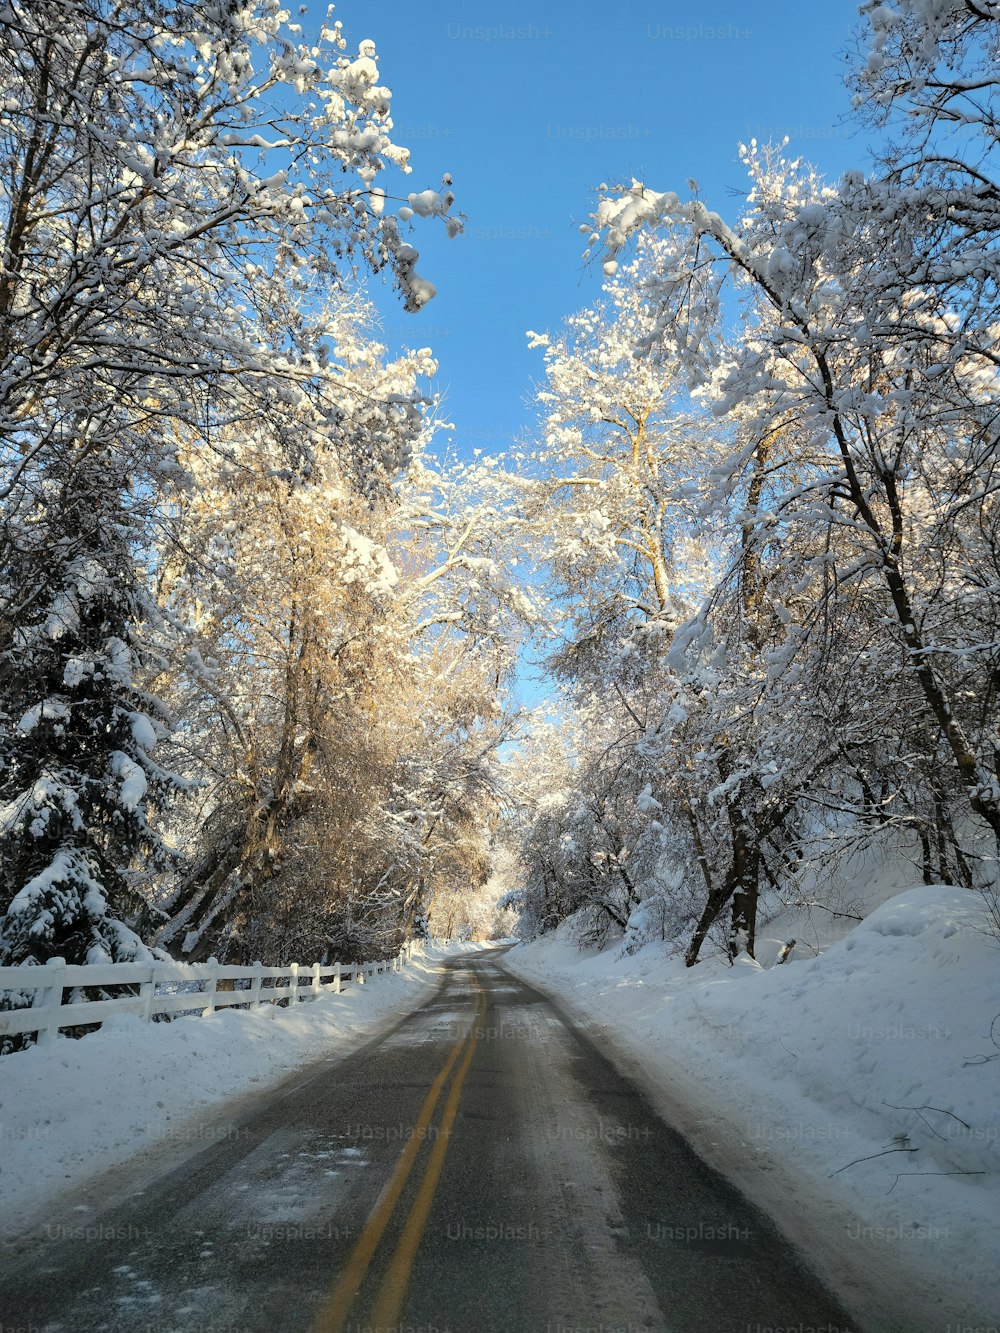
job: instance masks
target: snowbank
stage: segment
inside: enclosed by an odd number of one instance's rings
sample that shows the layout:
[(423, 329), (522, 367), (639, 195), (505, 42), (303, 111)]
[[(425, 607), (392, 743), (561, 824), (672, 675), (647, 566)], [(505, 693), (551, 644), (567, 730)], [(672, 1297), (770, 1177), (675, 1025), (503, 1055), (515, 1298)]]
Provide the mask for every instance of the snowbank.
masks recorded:
[(1000, 1325), (997, 1220), (1000, 1215), (1000, 1043), (1000, 963), (1000, 945), (986, 933), (982, 902), (974, 893), (950, 887), (921, 885), (890, 898), (818, 956), (771, 968), (709, 960), (690, 970), (653, 944), (628, 957), (616, 949), (582, 955), (572, 941), (571, 925), (507, 954), (511, 970), (556, 992), (619, 1048), (659, 1091), (658, 1100), (710, 1160), (777, 1215), (828, 1278), (861, 1308), (873, 1285), (892, 1286), (909, 1309), (884, 1327), (938, 1329)]
[(419, 948), (402, 972), (382, 974), (363, 986), (350, 986), (340, 995), (327, 993), (294, 1009), (266, 1007), (254, 1012), (226, 1008), (209, 1017), (189, 1016), (168, 1024), (149, 1024), (128, 1014), (107, 1020), (100, 1031), (77, 1040), (61, 1036), (49, 1045), (0, 1057), (0, 1210), (8, 1236), (17, 1233), (29, 1216), (57, 1193), (151, 1146), (189, 1141), (197, 1132), (191, 1116), (274, 1081), (316, 1058), (345, 1050), (389, 1019), (409, 1010), (439, 981), (441, 958), (482, 945)]

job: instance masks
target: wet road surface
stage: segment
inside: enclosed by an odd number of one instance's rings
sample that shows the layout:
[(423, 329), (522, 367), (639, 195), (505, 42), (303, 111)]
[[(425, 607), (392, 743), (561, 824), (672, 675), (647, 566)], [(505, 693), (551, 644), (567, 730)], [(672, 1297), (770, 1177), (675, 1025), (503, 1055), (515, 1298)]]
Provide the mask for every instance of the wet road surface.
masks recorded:
[(766, 1217), (712, 1170), (659, 1118), (646, 1098), (549, 999), (504, 970), (500, 951), (451, 959), (439, 991), (391, 1030), (344, 1059), (324, 1061), (241, 1108), (184, 1158), (149, 1164), (132, 1192), (103, 1209), (60, 1216), (7, 1250), (0, 1276), (0, 1326), (34, 1333), (304, 1331), (319, 1333), (487, 1333), (491, 1331), (745, 1333), (801, 1327), (862, 1333)]

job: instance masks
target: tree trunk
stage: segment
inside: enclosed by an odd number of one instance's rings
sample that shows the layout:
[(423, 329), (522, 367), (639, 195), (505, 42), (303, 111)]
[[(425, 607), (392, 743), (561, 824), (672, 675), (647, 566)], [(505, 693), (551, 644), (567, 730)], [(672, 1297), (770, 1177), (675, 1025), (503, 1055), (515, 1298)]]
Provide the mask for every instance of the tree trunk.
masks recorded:
[(738, 829), (734, 839), (732, 876), (735, 884), (732, 906), (730, 935), (728, 945), (730, 958), (734, 960), (744, 946), (750, 958), (755, 958), (755, 940), (759, 893), (759, 882), (761, 855), (758, 837), (744, 823)]

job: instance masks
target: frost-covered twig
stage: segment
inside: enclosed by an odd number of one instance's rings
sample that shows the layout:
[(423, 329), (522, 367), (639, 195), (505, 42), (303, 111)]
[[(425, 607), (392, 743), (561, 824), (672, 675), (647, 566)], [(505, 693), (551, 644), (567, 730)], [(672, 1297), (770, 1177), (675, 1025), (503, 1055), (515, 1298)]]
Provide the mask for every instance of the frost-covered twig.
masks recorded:
[(945, 1139), (930, 1123), (922, 1113), (926, 1110), (934, 1111), (938, 1113), (948, 1115), (955, 1119), (968, 1130), (972, 1129), (967, 1123), (954, 1113), (941, 1108), (928, 1105), (919, 1106), (898, 1106), (884, 1101), (882, 1104), (892, 1109), (909, 1110), (915, 1112), (931, 1132), (940, 1138)]
[(831, 1178), (852, 1166), (868, 1160), (873, 1160), (876, 1158), (898, 1152), (915, 1153), (919, 1151), (919, 1148), (903, 1147), (901, 1146), (887, 1149), (875, 1154), (856, 1159), (846, 1164), (834, 1172), (828, 1173)]
[(981, 1055), (963, 1061), (963, 1067), (975, 1066), (990, 1062), (1000, 1058), (1000, 1043), (997, 1039), (997, 1026), (1000, 1021), (1000, 1013), (998, 1013), (991, 1022), (989, 1037), (992, 1043), (997, 1049), (997, 1053), (990, 1055)]

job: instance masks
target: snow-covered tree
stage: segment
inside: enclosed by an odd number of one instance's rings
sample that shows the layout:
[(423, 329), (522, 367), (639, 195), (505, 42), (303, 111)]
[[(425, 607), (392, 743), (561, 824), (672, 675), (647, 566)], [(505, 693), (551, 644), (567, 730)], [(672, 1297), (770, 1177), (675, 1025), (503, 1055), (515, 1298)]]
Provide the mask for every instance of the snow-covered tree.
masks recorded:
[[(995, 873), (1000, 806), (997, 729), (997, 356), (996, 62), (1000, 19), (993, 6), (899, 2), (866, 6), (869, 49), (854, 77), (858, 109), (897, 133), (868, 176), (852, 171), (834, 186), (778, 149), (750, 145), (743, 151), (751, 180), (745, 213), (728, 223), (699, 199), (652, 191), (639, 183), (602, 194), (589, 243), (613, 275), (630, 240), (638, 238), (638, 293), (644, 326), (630, 330), (631, 351), (700, 428), (724, 443), (727, 456), (689, 486), (712, 535), (715, 578), (696, 616), (676, 622), (668, 644), (642, 655), (628, 693), (615, 652), (597, 654), (634, 722), (632, 754), (608, 789), (595, 777), (594, 760), (622, 750), (630, 727), (607, 696), (598, 726), (586, 727), (554, 826), (580, 847), (581, 810), (603, 789), (603, 801), (648, 780), (639, 797), (652, 818), (624, 841), (634, 868), (658, 839), (666, 859), (646, 883), (632, 875), (642, 901), (661, 881), (681, 920), (685, 899), (695, 910), (686, 954), (691, 963), (717, 923), (730, 953), (750, 949), (762, 900), (796, 893), (796, 879), (838, 847), (889, 834), (914, 853), (925, 878), (988, 885)], [(580, 620), (605, 602), (610, 539), (570, 593)], [(575, 398), (586, 409), (590, 389), (581, 381)]]
[(523, 618), (528, 603), (493, 550), (500, 521), (491, 469), (438, 465), (427, 450), (439, 426), (423, 384), (437, 366), (427, 348), (391, 359), (369, 332), (373, 312), (358, 300), (331, 313), (328, 367), (344, 409), (324, 451), (315, 451), (308, 476), (290, 476), (281, 466), (281, 449), (263, 425), (195, 463), (200, 484), (179, 510), (160, 576), (161, 608), (183, 635), (163, 688), (186, 724), (171, 743), (178, 765), (203, 785), (179, 815), (190, 856), (179, 878), (164, 887), (161, 944), (189, 955), (302, 957), (335, 949), (340, 957), (390, 951), (451, 881), (474, 888), (488, 871), (484, 852), (499, 791), (495, 754), (510, 728), (501, 693), (513, 660), (513, 605)]
[(640, 244), (634, 261), (620, 269), (611, 263), (601, 302), (570, 317), (558, 334), (530, 334), (531, 346), (544, 348), (546, 379), (538, 391), (539, 439), (528, 456), (516, 459), (525, 527), (530, 534), (525, 557), (539, 566), (559, 606), (558, 648), (552, 664), (571, 678), (598, 680), (607, 665), (633, 650), (633, 633), (668, 636), (678, 618), (709, 586), (713, 562), (711, 547), (699, 518), (706, 471), (717, 446), (694, 417), (675, 367), (634, 354), (655, 331), (655, 315), (643, 291), (643, 275), (658, 263), (662, 242), (652, 237)]
[[(166, 712), (136, 684), (154, 660), (159, 622), (147, 575), (146, 552), (161, 539), (175, 498), (199, 484), (188, 462), (250, 422), (269, 421), (283, 470), (306, 471), (342, 414), (336, 377), (327, 370), (323, 294), (350, 281), (357, 268), (390, 273), (411, 311), (434, 295), (378, 181), (387, 164), (407, 170), (407, 152), (391, 143), (390, 92), (381, 85), (373, 42), (347, 57), (340, 23), (328, 23), (312, 45), (275, 2), (154, 6), (122, 0), (14, 0), (0, 14), (0, 152), (2, 256), (0, 290), (0, 677), (6, 685), (0, 752), (0, 960), (133, 955), (138, 942), (121, 921), (145, 928), (141, 874), (166, 854), (146, 816), (178, 783), (149, 753), (167, 725)], [(454, 234), (450, 192), (409, 195), (401, 217), (439, 215)]]
[[(710, 387), (718, 412), (749, 411), (758, 437), (777, 419), (793, 418), (805, 447), (800, 461), (813, 475), (776, 498), (772, 509), (788, 521), (835, 526), (851, 534), (853, 553), (842, 580), (878, 583), (894, 638), (907, 656), (924, 710), (948, 750), (971, 812), (1000, 837), (1000, 801), (993, 707), (981, 709), (982, 690), (992, 699), (997, 646), (993, 588), (980, 571), (993, 546), (992, 480), (996, 467), (995, 281), (998, 257), (941, 202), (937, 208), (933, 183), (902, 192), (893, 181), (848, 176), (838, 191), (820, 187), (793, 163), (770, 169), (751, 147), (747, 155), (754, 182), (749, 216), (734, 229), (697, 200), (683, 205), (675, 195), (653, 195), (640, 185), (598, 206), (597, 225), (615, 251), (632, 228), (669, 216), (679, 238), (668, 276), (653, 282), (664, 330), (681, 337), (693, 302), (718, 309), (720, 284), (731, 270), (740, 275), (759, 314), (720, 363)], [(712, 277), (704, 252), (714, 246), (722, 261)], [(975, 624), (984, 632), (970, 645), (969, 630)]]
[[(150, 753), (167, 728), (162, 705), (135, 684), (139, 655), (135, 631), (144, 614), (135, 591), (132, 544), (142, 542), (142, 533), (124, 525), (115, 500), (128, 481), (112, 471), (126, 466), (127, 451), (120, 449), (116, 459), (80, 456), (73, 440), (61, 458), (50, 448), (44, 466), (33, 473), (38, 487), (31, 510), (10, 514), (5, 534), (10, 549), (6, 565), (20, 601), (4, 628), (9, 649), (0, 672), (5, 722), (0, 738), (0, 796), (3, 800), (3, 881), (9, 886), (0, 949), (9, 962), (42, 962), (55, 955), (89, 962), (128, 958), (143, 951), (139, 938), (117, 918), (124, 917), (146, 934), (150, 928), (149, 873), (165, 864), (167, 853), (146, 822), (149, 805), (161, 805), (181, 783), (153, 760)], [(39, 576), (48, 565), (56, 575)]]

